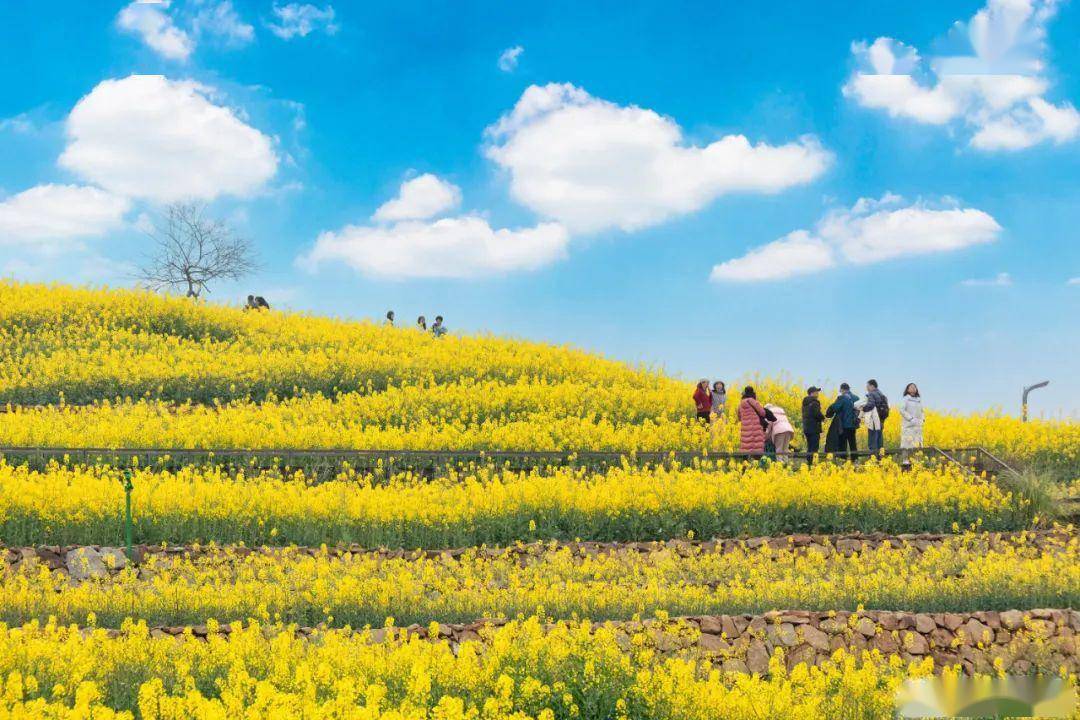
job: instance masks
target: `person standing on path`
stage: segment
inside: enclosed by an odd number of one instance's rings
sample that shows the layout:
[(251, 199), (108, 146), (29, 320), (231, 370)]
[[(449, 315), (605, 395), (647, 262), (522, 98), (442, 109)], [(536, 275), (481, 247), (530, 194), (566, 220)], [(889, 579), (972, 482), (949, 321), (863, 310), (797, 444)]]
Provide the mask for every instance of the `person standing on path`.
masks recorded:
[(739, 451), (751, 457), (760, 457), (764, 454), (766, 437), (764, 428), (766, 412), (757, 399), (753, 387), (747, 386), (744, 390), (738, 408), (738, 420), (741, 426), (740, 431), (740, 446)]
[(696, 415), (699, 421), (704, 422), (707, 426), (710, 421), (712, 402), (707, 379), (700, 379), (693, 394), (696, 410)]
[[(877, 452), (883, 448), (883, 431), (884, 423), (890, 412), (886, 396), (879, 389), (876, 379), (869, 379), (866, 385), (867, 394), (862, 408), (863, 412), (869, 415), (867, 424), (868, 440), (868, 451)], [(876, 421), (872, 415), (876, 412)]]
[(905, 389), (900, 409), (901, 421), (901, 434), (900, 443), (902, 451), (902, 463), (909, 466), (911, 450), (922, 447), (923, 441), (924, 410), (918, 388), (915, 383), (909, 383)]
[(711, 394), (710, 438), (711, 442), (715, 444), (717, 434), (720, 428), (724, 424), (726, 409), (726, 386), (724, 382), (718, 380), (713, 383)]
[(850, 391), (850, 386), (847, 382), (840, 384), (840, 393), (835, 401), (828, 409), (826, 413), (827, 417), (837, 416), (840, 422), (840, 439), (838, 451), (847, 453), (850, 460), (852, 452), (857, 452), (856, 430), (858, 426), (858, 415), (854, 405), (859, 398)]
[(806, 441), (807, 465), (812, 466), (815, 454), (820, 448), (820, 440), (823, 424), (825, 419), (818, 396), (821, 389), (815, 386), (810, 386), (802, 402), (802, 428)]

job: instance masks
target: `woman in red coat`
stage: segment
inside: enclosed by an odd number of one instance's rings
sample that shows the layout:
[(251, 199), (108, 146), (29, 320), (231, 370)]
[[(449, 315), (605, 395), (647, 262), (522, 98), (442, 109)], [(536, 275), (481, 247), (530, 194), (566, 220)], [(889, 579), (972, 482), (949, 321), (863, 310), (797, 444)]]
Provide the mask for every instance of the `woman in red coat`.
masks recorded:
[(707, 379), (701, 379), (697, 385), (693, 397), (695, 403), (697, 418), (706, 424), (710, 423), (712, 398)]
[(765, 444), (765, 432), (761, 422), (765, 416), (765, 410), (756, 398), (756, 393), (750, 385), (744, 389), (738, 408), (738, 419), (741, 425), (740, 434), (740, 452), (753, 456), (760, 456), (764, 454)]

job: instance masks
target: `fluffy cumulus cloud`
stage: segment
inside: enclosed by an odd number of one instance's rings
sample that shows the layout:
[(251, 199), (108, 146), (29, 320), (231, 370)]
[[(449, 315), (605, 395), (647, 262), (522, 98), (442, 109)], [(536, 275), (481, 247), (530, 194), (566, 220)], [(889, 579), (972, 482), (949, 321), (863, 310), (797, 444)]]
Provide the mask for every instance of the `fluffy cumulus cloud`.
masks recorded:
[(996, 241), (1002, 228), (989, 214), (977, 209), (959, 207), (954, 201), (946, 200), (936, 203), (921, 201), (910, 203), (897, 195), (887, 194), (880, 199), (861, 198), (852, 208), (839, 209), (828, 213), (819, 221), (813, 231), (801, 230), (714, 267), (711, 278), (716, 281), (749, 281), (774, 280), (820, 271), (842, 262), (857, 265), (876, 263), (900, 257), (945, 252)]
[(780, 239), (750, 251), (745, 255), (714, 266), (711, 275), (712, 281), (753, 281), (776, 280), (794, 276), (815, 273), (833, 266), (835, 261), (832, 247), (825, 241), (803, 230), (797, 230)]
[(190, 81), (174, 81), (161, 76), (133, 75), (126, 78), (103, 81), (75, 105), (66, 122), (67, 145), (58, 164), (87, 181), (119, 195), (165, 202), (183, 199), (211, 199), (221, 195), (247, 196), (259, 190), (276, 172), (278, 161), (270, 138), (241, 120), (233, 110), (214, 102), (212, 89)]
[(0, 245), (17, 245), (47, 249), (71, 240), (99, 236), (122, 226), (124, 216), (130, 208), (130, 200), (93, 187), (69, 185), (46, 184), (34, 187), (0, 201)]
[(404, 182), (397, 198), (382, 205), (373, 216), (376, 225), (350, 225), (338, 231), (321, 233), (310, 252), (298, 259), (298, 264), (313, 272), (324, 262), (342, 262), (365, 275), (394, 279), (421, 278), (471, 278), (537, 269), (566, 257), (569, 240), (567, 230), (557, 223), (542, 223), (530, 228), (494, 229), (484, 217), (472, 215), (434, 219), (460, 204), (460, 192), (456, 186), (430, 174)]
[(501, 53), (497, 63), (500, 70), (504, 72), (511, 72), (517, 68), (520, 56), (524, 51), (523, 47), (519, 45), (508, 48)]
[(1057, 0), (991, 0), (966, 23), (958, 22), (953, 30), (965, 51), (956, 55), (940, 55), (925, 60), (916, 49), (888, 37), (879, 37), (871, 43), (857, 42), (851, 47), (859, 67), (844, 86), (844, 93), (862, 106), (887, 112), (891, 116), (925, 124), (963, 126), (971, 147), (987, 151), (1024, 149), (1043, 142), (1063, 143), (1080, 136), (1080, 113), (1068, 102), (1055, 104), (1044, 97), (1051, 87), (1044, 74), (1046, 24), (1055, 16)]
[(175, 24), (169, 12), (170, 1), (135, 0), (121, 10), (116, 19), (117, 26), (121, 29), (139, 36), (146, 45), (159, 55), (168, 59), (182, 61), (187, 59), (193, 51), (195, 44), (191, 36)]
[(405, 221), (389, 226), (348, 226), (337, 232), (322, 232), (310, 253), (301, 259), (301, 264), (312, 270), (324, 261), (340, 261), (365, 274), (394, 279), (417, 278), (450, 278), (463, 279), (537, 269), (566, 257), (568, 234), (558, 223), (543, 223), (531, 228), (515, 229), (493, 229), (485, 218), (469, 215), (431, 221)]
[(378, 222), (389, 222), (405, 220), (427, 219), (457, 207), (461, 201), (461, 193), (458, 187), (431, 174), (424, 174), (405, 182), (400, 187), (398, 197), (388, 201), (378, 208), (371, 218)]
[(780, 145), (754, 144), (742, 135), (729, 135), (703, 146), (687, 144), (677, 123), (649, 109), (620, 105), (596, 98), (569, 83), (528, 87), (512, 110), (487, 129), (486, 155), (509, 174), (511, 194), (518, 202), (547, 218), (556, 220), (575, 233), (587, 233), (613, 228), (631, 231), (661, 223), (670, 218), (698, 210), (723, 194), (735, 192), (773, 193), (818, 178), (830, 164), (832, 156), (811, 137)]
[(116, 23), (120, 29), (138, 36), (147, 46), (163, 58), (178, 61), (186, 61), (196, 48), (199, 38), (216, 37), (231, 46), (243, 46), (254, 40), (254, 27), (242, 20), (230, 0), (188, 0), (174, 5), (172, 0), (134, 0), (118, 13)]
[(1007, 287), (1012, 286), (1013, 280), (1010, 274), (1006, 272), (1002, 272), (991, 278), (974, 278), (963, 280), (960, 284), (965, 287)]
[(289, 3), (285, 5), (273, 5), (274, 22), (269, 23), (268, 27), (277, 37), (287, 40), (297, 37), (304, 37), (316, 31), (321, 31), (331, 35), (337, 32), (338, 28), (335, 18), (335, 11), (332, 5), (327, 5), (321, 8), (313, 4)]

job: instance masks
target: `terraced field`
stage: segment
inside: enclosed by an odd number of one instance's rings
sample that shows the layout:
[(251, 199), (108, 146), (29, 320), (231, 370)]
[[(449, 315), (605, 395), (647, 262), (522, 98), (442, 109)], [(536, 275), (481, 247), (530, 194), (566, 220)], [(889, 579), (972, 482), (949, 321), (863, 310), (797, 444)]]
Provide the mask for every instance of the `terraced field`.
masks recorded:
[[(0, 294), (0, 444), (7, 446), (530, 450), (611, 450), (627, 458), (603, 469), (554, 463), (524, 469), (483, 462), (446, 466), (431, 474), (364, 468), (163, 463), (3, 460), (0, 471), (0, 717), (274, 718), (890, 718), (901, 681), (930, 674), (1063, 674), (1074, 686), (1080, 667), (1080, 539), (1072, 526), (1056, 524), (1054, 494), (1067, 494), (1080, 476), (1080, 426), (989, 417), (931, 417), (927, 439), (943, 446), (985, 445), (1027, 474), (985, 474), (934, 456), (906, 471), (886, 458), (846, 465), (824, 458), (813, 467), (714, 460), (708, 454), (733, 448), (736, 425), (713, 440), (692, 420), (686, 383), (568, 349), (486, 337), (433, 339), (416, 331), (273, 313), (251, 313), (140, 294), (3, 283)], [(758, 380), (758, 393), (793, 410), (800, 397), (793, 382)], [(635, 452), (688, 451), (702, 455), (694, 462), (642, 463)], [(124, 480), (132, 482), (131, 555), (125, 549)]]

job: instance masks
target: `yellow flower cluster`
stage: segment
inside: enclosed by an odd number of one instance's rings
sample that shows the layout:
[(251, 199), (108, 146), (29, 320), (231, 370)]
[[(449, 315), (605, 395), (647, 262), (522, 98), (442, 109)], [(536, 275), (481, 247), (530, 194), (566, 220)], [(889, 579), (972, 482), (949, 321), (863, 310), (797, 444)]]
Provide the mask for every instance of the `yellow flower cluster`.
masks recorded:
[[(483, 468), (427, 482), (407, 475), (378, 485), (349, 472), (334, 480), (311, 485), (300, 471), (288, 476), (268, 472), (233, 476), (217, 468), (188, 467), (175, 472), (143, 470), (134, 475), (135, 540), (149, 543), (205, 541), (313, 545), (352, 541), (368, 547), (449, 547), (543, 539), (632, 540), (774, 534), (810, 531), (942, 531), (978, 525), (988, 530), (1030, 527), (1034, 510), (1030, 501), (950, 466), (916, 467), (907, 473), (888, 460), (856, 469), (827, 463), (793, 469), (783, 465), (751, 466), (703, 463), (696, 467), (652, 468), (616, 467), (600, 473), (568, 468), (524, 472)], [(54, 465), (44, 473), (0, 463), (0, 535), (8, 544), (117, 544), (122, 536), (123, 495), (118, 470), (100, 467), (70, 468)]]
[[(596, 391), (595, 401), (609, 408), (636, 407), (654, 414), (686, 405), (681, 382), (577, 350), (517, 340), (452, 335), (440, 339), (414, 330), (277, 312), (244, 313), (237, 309), (133, 291), (88, 290), (0, 281), (0, 400), (20, 404), (53, 403), (62, 399), (78, 405), (105, 399), (147, 397), (212, 404), (238, 398), (290, 397), (305, 392), (333, 396), (354, 391), (368, 394), (399, 386), (429, 387), (446, 384), (495, 382), (534, 388), (532, 402), (544, 405), (550, 388), (567, 383)], [(602, 390), (626, 390), (618, 401), (600, 396)], [(520, 393), (507, 401), (523, 403)]]
[(389, 616), (401, 623), (468, 622), (481, 617), (532, 615), (556, 618), (620, 619), (635, 616), (761, 613), (776, 608), (816, 609), (915, 608), (926, 612), (1080, 606), (1080, 542), (1075, 537), (1042, 547), (1020, 541), (988, 548), (982, 534), (967, 533), (920, 552), (912, 546), (870, 548), (850, 556), (825, 551), (763, 548), (730, 552), (659, 546), (654, 552), (623, 551), (581, 556), (555, 545), (535, 554), (470, 550), (460, 557), (387, 558), (372, 554), (330, 556), (325, 549), (311, 556), (294, 548), (254, 553), (211, 548), (186, 558), (153, 554), (135, 570), (127, 568), (108, 578), (74, 584), (64, 575), (40, 566), (23, 567), (0, 578), (0, 619), (12, 625), (54, 616), (62, 623), (84, 623), (92, 616), (100, 626), (117, 627), (129, 616), (156, 625), (203, 624), (209, 619), (227, 622), (250, 619), (294, 623), (304, 626), (381, 626)]
[(875, 720), (891, 716), (897, 689), (906, 677), (924, 677), (933, 671), (932, 660), (908, 664), (870, 652), (855, 656), (840, 651), (820, 667), (800, 665), (788, 673), (775, 657), (769, 676), (729, 676), (710, 666), (656, 654), (649, 634), (634, 635), (625, 651), (612, 629), (591, 630), (588, 623), (560, 624), (546, 632), (535, 619), (496, 630), (482, 653), (476, 643), (464, 643), (455, 653), (447, 642), (409, 641), (370, 643), (364, 635), (328, 630), (304, 641), (285, 628), (254, 626), (202, 641), (150, 637), (145, 625), (128, 624), (117, 638), (98, 630), (88, 634), (51, 624), (0, 630), (0, 718), (142, 718), (146, 720), (300, 718), (334, 720), (552, 720), (559, 718), (638, 720), (836, 720)]
[[(275, 312), (244, 313), (236, 309), (129, 291), (88, 290), (0, 281), (0, 403), (9, 403), (14, 412), (0, 415), (0, 446), (121, 447), (587, 450), (619, 451), (736, 450), (739, 426), (730, 420), (714, 437), (694, 422), (691, 384), (571, 349), (484, 336), (453, 336), (437, 339), (414, 330)], [(1080, 422), (1029, 421), (996, 415), (954, 416), (928, 412), (925, 444), (946, 447), (983, 445), (1009, 458), (1051, 465), (1068, 478), (1080, 477)], [(783, 406), (798, 425), (802, 388), (790, 380), (753, 378), (760, 399)], [(898, 442), (898, 412), (886, 421), (886, 443)], [(731, 382), (727, 415), (733, 418), (740, 383)]]

